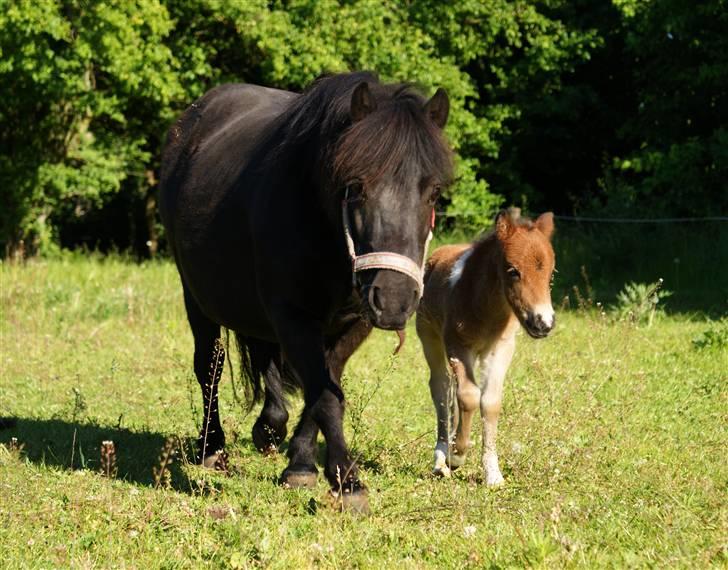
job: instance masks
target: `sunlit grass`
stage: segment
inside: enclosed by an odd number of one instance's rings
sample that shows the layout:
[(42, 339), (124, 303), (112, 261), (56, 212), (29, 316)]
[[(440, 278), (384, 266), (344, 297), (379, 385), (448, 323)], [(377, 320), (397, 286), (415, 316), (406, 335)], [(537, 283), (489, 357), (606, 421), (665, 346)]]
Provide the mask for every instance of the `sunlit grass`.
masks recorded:
[[(1, 266), (0, 416), (15, 419), (16, 426), (0, 430), (0, 537), (3, 567), (308, 567), (393, 567), (625, 566), (688, 567), (728, 564), (727, 484), (728, 356), (723, 349), (691, 342), (713, 326), (699, 320), (658, 315), (651, 327), (621, 322), (595, 311), (559, 314), (559, 326), (552, 338), (537, 342), (521, 335), (508, 379), (498, 444), (506, 486), (492, 491), (483, 486), (477, 448), (450, 481), (429, 476), (435, 425), (424, 363), (413, 327), (400, 357), (389, 358), (398, 340), (393, 333), (376, 332), (352, 361), (345, 378), (348, 436), (371, 491), (372, 516), (360, 520), (329, 509), (324, 481), (314, 491), (287, 491), (274, 484), (286, 463), (284, 456), (262, 457), (253, 450), (249, 435), (255, 416), (234, 399), (228, 371), (222, 379), (221, 412), (228, 437), (232, 477), (211, 474), (189, 464), (190, 446), (201, 420), (201, 397), (192, 373), (192, 339), (186, 323), (176, 271), (169, 261), (135, 265), (116, 259), (75, 259)], [(169, 436), (185, 448), (175, 456), (169, 486), (155, 483), (153, 471)], [(101, 441), (115, 441), (117, 479), (101, 476)], [(23, 449), (10, 451), (12, 436)]]

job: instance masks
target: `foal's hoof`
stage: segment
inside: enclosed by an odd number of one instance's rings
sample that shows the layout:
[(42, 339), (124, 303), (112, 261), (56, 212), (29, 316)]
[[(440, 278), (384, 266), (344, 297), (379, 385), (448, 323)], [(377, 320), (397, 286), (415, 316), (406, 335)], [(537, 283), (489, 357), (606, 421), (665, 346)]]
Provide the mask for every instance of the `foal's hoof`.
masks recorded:
[(486, 473), (486, 484), (488, 487), (492, 487), (496, 488), (502, 486), (505, 482), (503, 477), (500, 472), (494, 473)]
[(443, 464), (441, 465), (436, 465), (433, 469), (432, 474), (438, 477), (447, 478), (451, 477), (451, 469), (447, 465)]
[(313, 488), (317, 485), (318, 471), (302, 470), (294, 470), (286, 468), (280, 478), (280, 484), (285, 488), (291, 489), (302, 488)]
[(255, 423), (252, 429), (252, 439), (256, 449), (265, 455), (270, 455), (275, 454), (278, 450), (279, 445), (283, 442), (287, 434), (285, 426), (278, 430), (258, 419)]
[(455, 470), (464, 465), (466, 459), (466, 455), (460, 455), (455, 453), (451, 453), (447, 460), (448, 465), (451, 470)]
[(370, 510), (368, 500), (368, 492), (364, 487), (354, 491), (331, 491), (330, 494), (334, 504), (334, 508), (341, 512), (346, 512), (357, 515), (370, 515)]

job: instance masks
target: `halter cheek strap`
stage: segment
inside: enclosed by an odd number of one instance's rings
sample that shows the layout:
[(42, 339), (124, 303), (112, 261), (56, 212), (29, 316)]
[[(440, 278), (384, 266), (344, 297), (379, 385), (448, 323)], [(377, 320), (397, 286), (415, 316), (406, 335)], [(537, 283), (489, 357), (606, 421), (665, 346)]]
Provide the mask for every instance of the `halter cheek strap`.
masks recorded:
[(362, 271), (374, 269), (385, 269), (400, 272), (412, 278), (418, 284), (418, 292), (420, 299), (424, 291), (424, 265), (428, 247), (433, 235), (435, 215), (433, 208), (431, 219), (431, 226), (426, 240), (422, 259), (420, 265), (408, 257), (394, 252), (374, 252), (357, 256), (350, 228), (348, 206), (348, 192), (342, 203), (342, 213), (343, 225), (349, 256), (352, 261), (352, 284), (356, 286), (356, 274)]

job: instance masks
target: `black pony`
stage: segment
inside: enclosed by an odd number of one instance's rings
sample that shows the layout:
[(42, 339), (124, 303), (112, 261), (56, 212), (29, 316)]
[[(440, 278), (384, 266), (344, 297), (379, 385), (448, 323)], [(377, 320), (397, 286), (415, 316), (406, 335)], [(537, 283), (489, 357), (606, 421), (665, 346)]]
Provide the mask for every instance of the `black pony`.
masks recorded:
[(265, 382), (265, 404), (252, 432), (255, 445), (265, 452), (285, 438), (288, 415), (283, 397), (283, 381), (288, 376), (304, 389), (305, 408), (288, 450), (289, 464), (281, 476), (285, 486), (306, 486), (316, 482), (316, 439), (320, 428), (327, 442), (325, 476), (344, 502), (354, 508), (366, 508), (366, 490), (358, 479), (356, 464), (349, 455), (342, 428), (344, 398), (339, 382), (345, 363), (374, 327), (401, 330), (417, 305), (421, 292), (421, 267), (432, 222), (432, 208), (442, 187), (451, 181), (451, 154), (441, 134), (450, 108), (446, 93), (441, 89), (427, 102), (407, 85), (382, 85), (374, 74), (361, 72), (321, 77), (301, 95), (252, 85), (230, 84), (214, 88), (189, 107), (168, 133), (161, 171), (161, 214), (182, 281), (185, 304), (195, 343), (194, 368), (203, 393), (205, 416), (200, 440), (202, 461), (210, 467), (218, 461), (225, 442), (217, 411), (217, 380), (208, 371), (222, 325), (235, 332), (255, 397), (261, 395), (260, 378)]

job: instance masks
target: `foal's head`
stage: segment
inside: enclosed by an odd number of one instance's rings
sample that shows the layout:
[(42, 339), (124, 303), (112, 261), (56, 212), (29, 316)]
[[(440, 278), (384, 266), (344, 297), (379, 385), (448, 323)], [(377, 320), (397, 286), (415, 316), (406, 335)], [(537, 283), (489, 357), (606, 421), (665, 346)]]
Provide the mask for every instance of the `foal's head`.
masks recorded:
[(522, 325), (532, 338), (542, 338), (548, 335), (555, 323), (555, 316), (551, 301), (550, 287), (555, 265), (555, 256), (550, 240), (554, 229), (553, 214), (549, 212), (541, 215), (533, 222), (525, 220), (514, 221), (506, 212), (500, 212), (496, 218), (496, 237), (501, 246), (503, 256), (500, 271), (505, 295), (511, 307)]
[[(442, 134), (448, 116), (449, 102), (445, 90), (439, 89), (431, 99), (426, 100), (406, 85), (383, 85), (376, 82), (363, 81), (353, 89), (350, 101), (350, 125), (337, 142), (333, 158), (333, 177), (336, 188), (347, 200), (347, 212), (357, 256), (375, 252), (391, 252), (404, 256), (421, 266), (425, 253), (425, 243), (433, 222), (433, 209), (440, 192), (452, 180), (451, 154)], [(367, 316), (375, 326), (387, 329), (401, 329), (418, 304), (421, 292), (418, 282), (407, 274), (389, 269), (369, 269), (356, 274), (357, 285), (362, 295)]]

